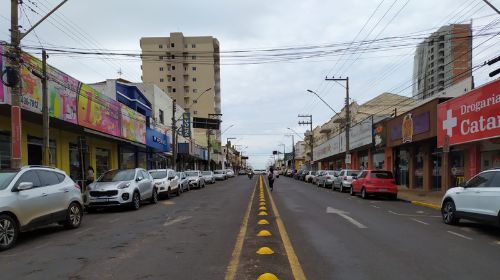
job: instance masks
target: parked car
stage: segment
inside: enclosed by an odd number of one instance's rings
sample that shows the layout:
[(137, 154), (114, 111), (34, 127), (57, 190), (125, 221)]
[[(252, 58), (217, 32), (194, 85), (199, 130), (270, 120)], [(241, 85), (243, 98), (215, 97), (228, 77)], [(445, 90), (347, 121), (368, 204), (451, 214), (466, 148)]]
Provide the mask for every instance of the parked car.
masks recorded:
[(80, 187), (63, 171), (55, 168), (38, 166), (26, 166), (20, 169), (10, 170), (0, 170), (0, 251), (6, 250), (11, 248), (15, 245), (20, 233), (38, 227), (53, 223), (58, 223), (69, 229), (73, 229), (80, 226), (83, 218), (83, 204)]
[(322, 174), (326, 171), (322, 170), (318, 170), (318, 172), (317, 170), (314, 177), (312, 177), (312, 182), (314, 185), (318, 185), (318, 182), (317, 182), (320, 176), (322, 176)]
[(152, 176), (145, 170), (141, 168), (133, 169), (116, 169), (107, 171), (97, 180), (88, 186), (88, 198), (87, 211), (91, 212), (98, 208), (113, 206), (129, 205), (131, 209), (135, 210), (139, 209), (142, 201), (148, 200), (152, 203), (156, 203), (158, 199), (158, 189), (155, 187)]
[(474, 220), (479, 222), (488, 223), (500, 226), (500, 169), (493, 169), (481, 172), (460, 186), (449, 189), (445, 194), (442, 200), (441, 212), (444, 223), (449, 224), (457, 224), (460, 219)]
[(294, 179), (299, 180), (301, 175), (303, 171), (304, 170), (300, 170), (296, 172), (293, 176)]
[(360, 193), (362, 198), (365, 199), (370, 195), (383, 195), (387, 196), (392, 199), (397, 199), (397, 194), (398, 190), (393, 175), (391, 171), (373, 170), (364, 170), (359, 173), (359, 175), (352, 181), (352, 185), (350, 189), (350, 194), (353, 195)]
[(337, 171), (330, 170), (326, 170), (324, 171), (323, 171), (321, 176), (317, 179), (317, 185), (322, 187), (324, 188), (328, 188), (331, 186), (333, 189), (333, 182), (334, 178), (338, 175)]
[(239, 169), (238, 175), (246, 175), (247, 174), (247, 170), (243, 169), (241, 169), (240, 171)]
[(310, 183), (312, 183), (314, 176), (315, 178), (316, 171), (309, 171), (305, 176), (305, 177), (304, 181)]
[(303, 181), (305, 181), (305, 176), (310, 172), (307, 170), (303, 170), (298, 178), (298, 180)]
[(153, 178), (154, 184), (157, 189), (159, 197), (165, 195), (168, 199), (172, 193), (178, 196), (180, 196), (182, 192), (182, 188), (179, 187), (179, 178), (176, 173), (173, 169), (156, 169), (154, 170), (150, 170), (148, 171)]
[(227, 179), (227, 175), (226, 170), (215, 170), (214, 172), (214, 176), (215, 180), (225, 180)]
[(206, 182), (212, 184), (216, 183), (215, 182), (214, 172), (210, 171), (203, 171), (201, 172), (203, 177), (205, 181)]
[(190, 190), (190, 186), (189, 183), (188, 178), (184, 172), (176, 172), (177, 177), (179, 178), (179, 183), (180, 187), (184, 193), (184, 191), (188, 191)]
[(194, 171), (186, 171), (184, 172), (187, 177), (187, 179), (191, 188), (194, 187), (198, 188), (200, 189), (205, 187), (205, 181), (200, 171), (196, 170)]
[(231, 169), (226, 169), (226, 173), (228, 178), (231, 178), (235, 176), (234, 171)]
[(351, 188), (351, 185), (353, 178), (357, 178), (356, 177), (360, 171), (358, 170), (351, 170), (343, 169), (345, 170), (341, 170), (334, 182), (333, 189), (337, 189), (341, 192), (345, 192), (343, 191)]
[(287, 177), (291, 177), (293, 173), (294, 170), (292, 169), (287, 169), (285, 174)]

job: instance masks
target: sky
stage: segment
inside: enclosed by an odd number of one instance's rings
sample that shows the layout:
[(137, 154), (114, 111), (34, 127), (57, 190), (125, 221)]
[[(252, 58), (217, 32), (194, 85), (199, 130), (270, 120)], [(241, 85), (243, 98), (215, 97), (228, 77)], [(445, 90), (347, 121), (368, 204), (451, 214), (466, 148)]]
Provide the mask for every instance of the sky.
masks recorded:
[[(290, 128), (297, 132), (294, 138), (297, 142), (309, 126), (298, 126), (298, 114), (312, 114), (314, 127), (322, 124), (332, 117), (332, 111), (307, 89), (315, 91), (335, 110), (340, 111), (344, 103), (345, 89), (336, 83), (324, 81), (326, 76), (349, 77), (351, 100), (362, 103), (384, 92), (389, 92), (411, 96), (413, 54), (419, 38), (436, 30), (441, 26), (453, 23), (473, 23), (473, 34), (479, 34), (473, 40), (473, 67), (500, 54), (500, 36), (496, 36), (500, 30), (500, 16), (480, 0), (417, 0), (288, 1), (284, 0), (266, 1), (219, 0), (209, 1), (194, 0), (166, 1), (70, 0), (23, 40), (22, 45), (36, 46), (69, 47), (84, 49), (124, 50), (140, 53), (139, 41), (141, 37), (167, 37), (172, 32), (182, 32), (186, 36), (213, 36), (219, 40), (222, 54), (221, 63), (222, 131), (228, 128), (222, 136), (224, 144), (227, 137), (236, 137), (232, 142), (240, 146), (254, 168), (264, 168), (269, 162), (273, 150), (281, 150), (291, 151)], [(102, 57), (71, 54), (58, 55), (49, 53), (48, 63), (84, 82), (91, 83), (117, 77), (120, 69), (123, 78), (140, 83), (140, 60), (121, 57)], [(355, 49), (359, 52), (332, 52), (326, 55), (278, 62), (255, 57), (257, 49), (267, 49), (321, 46), (340, 43)], [(20, 22), (23, 28), (28, 28), (59, 2), (55, 0), (23, 0)], [(417, 39), (400, 47), (386, 48), (378, 52), (366, 41), (418, 33)], [(10, 0), (0, 0), (0, 40), (9, 41), (10, 15)], [(487, 76), (493, 67), (483, 67), (473, 73), (476, 87), (493, 79)], [(247, 50), (253, 56), (246, 60), (224, 55), (233, 50)], [(493, 5), (500, 8), (500, 0), (491, 0)], [(360, 47), (355, 42), (362, 42), (366, 43)], [(260, 64), (247, 64), (256, 61)]]

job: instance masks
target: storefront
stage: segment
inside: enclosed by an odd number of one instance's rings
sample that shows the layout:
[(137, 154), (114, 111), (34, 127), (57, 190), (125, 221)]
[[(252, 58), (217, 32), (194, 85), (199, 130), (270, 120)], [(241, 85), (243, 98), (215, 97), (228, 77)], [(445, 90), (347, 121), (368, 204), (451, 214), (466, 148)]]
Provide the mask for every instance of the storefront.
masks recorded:
[(468, 179), (481, 171), (493, 168), (500, 167), (500, 79), (473, 90), (461, 96), (440, 104), (437, 111), (438, 117), (438, 137), (437, 146), (444, 150), (443, 165), (443, 182), (450, 186), (455, 186)]
[[(420, 189), (426, 191), (438, 191), (442, 189), (442, 180), (441, 176), (442, 172), (442, 149), (436, 149), (437, 133), (437, 125), (436, 127), (437, 116), (436, 109), (438, 104), (444, 100), (438, 99), (434, 99), (408, 112), (393, 119), (387, 121), (387, 147), (392, 153), (392, 169), (394, 173), (397, 184), (410, 189)], [(387, 150), (385, 154), (387, 156)]]
[(371, 152), (371, 156), (372, 168), (370, 169), (379, 170), (392, 170), (392, 167), (390, 163), (392, 163), (392, 150), (386, 147), (387, 125), (386, 121), (381, 121), (374, 124), (373, 127), (373, 148)]
[(349, 147), (351, 155), (351, 168), (361, 170), (372, 169), (372, 164), (369, 159), (371, 153), (371, 149), (373, 142), (372, 128), (373, 124), (373, 116), (370, 117), (352, 126), (349, 131)]
[(329, 139), (325, 142), (313, 148), (313, 156), (316, 162), (320, 162), (320, 168), (323, 170), (341, 169), (341, 168), (345, 167), (345, 160), (344, 162), (346, 147), (345, 145), (346, 141), (345, 136), (345, 131)]
[(146, 128), (146, 138), (148, 169), (154, 169), (165, 168), (172, 165), (168, 163), (168, 154), (167, 154), (170, 150), (170, 143), (169, 139), (167, 135), (151, 128)]

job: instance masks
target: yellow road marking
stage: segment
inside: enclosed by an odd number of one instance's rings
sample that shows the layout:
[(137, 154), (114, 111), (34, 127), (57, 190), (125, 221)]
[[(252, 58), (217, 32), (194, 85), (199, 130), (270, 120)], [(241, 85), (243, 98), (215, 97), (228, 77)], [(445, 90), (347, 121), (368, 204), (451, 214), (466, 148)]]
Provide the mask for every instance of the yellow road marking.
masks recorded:
[[(266, 188), (267, 193), (272, 206), (273, 211), (276, 218), (276, 221), (287, 255), (292, 271), (295, 280), (306, 280), (306, 278), (297, 256), (294, 251), (293, 247), (289, 238), (283, 222), (281, 219), (273, 198), (268, 188)], [(260, 185), (263, 186), (263, 180), (261, 175), (260, 180)]]
[(252, 204), (255, 194), (257, 187), (257, 182), (254, 189), (254, 190), (250, 199), (248, 205), (239, 233), (237, 237), (236, 242), (231, 258), (230, 262), (226, 270), (225, 280), (233, 280), (235, 277), (239, 263), (240, 258), (247, 229), (248, 225), (248, 222), (252, 206)]

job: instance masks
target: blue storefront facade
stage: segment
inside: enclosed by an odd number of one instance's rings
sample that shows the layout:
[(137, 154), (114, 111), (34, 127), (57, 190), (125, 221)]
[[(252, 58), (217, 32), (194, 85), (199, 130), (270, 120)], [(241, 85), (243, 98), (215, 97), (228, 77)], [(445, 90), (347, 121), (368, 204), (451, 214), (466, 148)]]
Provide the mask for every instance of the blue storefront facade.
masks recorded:
[(171, 160), (170, 137), (162, 132), (152, 129), (148, 127), (146, 130), (146, 137), (147, 155), (148, 169), (166, 168), (167, 166), (171, 166)]

